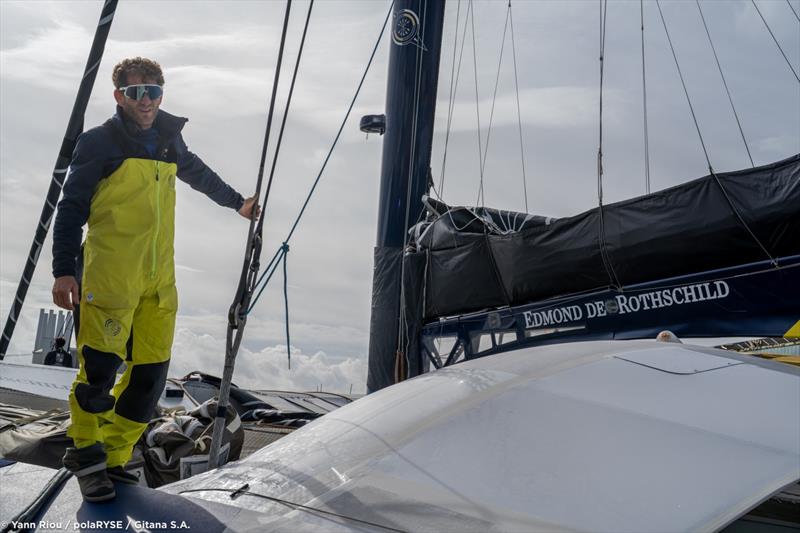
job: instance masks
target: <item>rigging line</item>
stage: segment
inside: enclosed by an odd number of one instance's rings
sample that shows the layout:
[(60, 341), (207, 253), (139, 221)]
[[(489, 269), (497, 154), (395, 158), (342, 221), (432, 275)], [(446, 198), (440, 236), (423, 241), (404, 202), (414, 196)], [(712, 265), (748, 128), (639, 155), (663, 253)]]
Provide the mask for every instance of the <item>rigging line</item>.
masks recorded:
[(799, 23), (800, 21), (800, 16), (794, 8), (791, 3), (790, 0), (786, 0), (786, 1), (789, 6), (795, 17), (795, 19), (796, 17)]
[(721, 181), (713, 169), (708, 155), (691, 101), (688, 92), (667, 27), (660, 4), (660, 0), (656, 0), (656, 2), (672, 53), (694, 122), (706, 159), (708, 166), (710, 175), (712, 176), (722, 192), (728, 204), (735, 216), (754, 241), (765, 254), (776, 268), (779, 266), (777, 262), (751, 229), (744, 219), (728, 194)]
[[(258, 223), (257, 233), (260, 236), (262, 232), (264, 220), (266, 217), (266, 210), (281, 145), (289, 111), (303, 50), (312, 11), (314, 0), (311, 0), (309, 5), (302, 35), (295, 64), (285, 107), (273, 157), (269, 178), (262, 205), (262, 213)], [(288, 250), (288, 246), (285, 242), (282, 248), (282, 257), (285, 265), (285, 257)], [(253, 305), (252, 300), (243, 313), (248, 315)], [(266, 270), (268, 271), (277, 257), (277, 253), (272, 259)], [(250, 291), (251, 295), (256, 289), (258, 285), (258, 280), (252, 287)], [(289, 353), (289, 346), (288, 342), (289, 334), (287, 321), (287, 353)], [(266, 286), (266, 282), (258, 292), (259, 297)], [(288, 321), (288, 299), (286, 302), (286, 316)]]
[(522, 170), (523, 186), (525, 205), (525, 212), (529, 213), (528, 201), (527, 182), (525, 166), (525, 156), (521, 121), (521, 117), (518, 76), (516, 57), (515, 38), (513, 22), (513, 16), (511, 6), (511, 0), (509, 0), (508, 7), (511, 33), (512, 53), (514, 72), (516, 98), (518, 117), (518, 124), (520, 144), (521, 164)]
[(400, 533), (405, 533), (405, 531), (377, 523), (312, 507), (300, 504), (283, 499), (262, 494), (246, 490), (226, 488), (198, 488), (196, 489), (188, 489), (180, 491), (179, 494), (195, 492), (225, 492), (230, 494), (247, 495), (263, 499), (284, 505), (294, 509), (313, 513), (317, 513), (363, 524), (385, 530)]
[(751, 0), (751, 2), (755, 8), (771, 36), (786, 62), (798, 82), (800, 82), (800, 78), (786, 55), (777, 39), (763, 15), (755, 2), (755, 0)]
[(598, 213), (599, 229), (598, 241), (599, 240), (601, 258), (612, 286), (617, 287), (621, 285), (612, 264), (607, 248), (605, 236), (602, 181), (603, 169), (602, 158), (603, 154), (602, 150), (603, 142), (603, 89), (606, 27), (607, 19), (607, 0), (600, 0), (600, 34), (599, 57), (600, 69), (599, 92), (599, 144), (597, 158)]
[(250, 313), (271, 279), (284, 256), (287, 251), (283, 245), (282, 245), (273, 257), (268, 266), (264, 271), (258, 281), (257, 286), (260, 285), (255, 297), (251, 299), (250, 304), (245, 313), (246, 314)]
[(470, 0), (469, 5), (469, 9), (472, 14), (471, 20), (473, 59), (473, 66), (475, 86), (476, 107), (477, 127), (478, 150), (479, 160), (480, 183), (478, 201), (476, 201), (476, 206), (480, 202), (482, 206), (485, 200), (483, 186), (483, 155), (480, 120), (479, 103), (479, 91), (478, 86), (476, 40), (474, 25), (474, 19), (473, 2)]
[[(242, 313), (246, 308), (254, 286), (254, 280), (259, 268), (259, 262), (263, 241), (262, 242), (263, 215), (257, 223), (255, 215), (250, 221), (245, 255), (238, 285), (233, 302), (230, 307), (228, 316), (229, 322), (229, 328), (237, 329), (244, 324), (244, 317)], [(255, 198), (260, 198), (261, 191), (276, 99), (282, 64), (291, 6), (291, 0), (287, 0), (282, 31), (268, 112), (266, 129), (263, 141), (256, 186)], [(238, 345), (233, 351), (234, 355), (238, 349)], [(232, 345), (228, 344), (228, 349), (232, 349)]]
[(282, 261), (283, 265), (284, 286), (283, 287), (284, 291), (285, 317), (285, 325), (287, 345), (287, 357), (288, 369), (291, 370), (291, 354), (290, 345), (289, 312), (288, 289), (287, 255), (289, 250), (288, 244), (284, 243), (283, 246), (285, 250)]
[[(257, 227), (260, 231), (261, 225), (255, 226), (255, 215), (250, 220), (245, 256), (237, 290), (228, 312), (228, 325), (226, 333), (225, 353), (223, 375), (220, 386), (214, 428), (208, 456), (208, 470), (217, 468), (219, 460), (219, 451), (222, 441), (222, 435), (228, 408), (230, 389), (237, 355), (243, 337), (247, 316), (245, 312), (252, 294), (255, 278), (258, 272), (262, 243), (261, 233), (254, 231)], [(268, 116), (262, 152), (255, 196), (259, 198), (274, 110), (277, 87), (279, 81), (291, 7), (291, 0), (287, 0)], [(254, 205), (253, 214), (257, 211)]]
[(456, 71), (456, 76), (453, 97), (449, 104), (448, 117), (448, 121), (445, 146), (443, 156), (443, 165), (442, 180), (440, 189), (440, 193), (443, 194), (443, 189), (444, 183), (443, 178), (444, 174), (448, 143), (452, 119), (455, 103), (455, 97), (456, 97), (459, 84), (461, 67), (466, 39), (466, 35), (469, 24), (471, 10), (468, 9), (465, 17), (464, 28), (462, 33), (461, 48), (460, 48), (458, 64)]
[(650, 194), (651, 190), (650, 173), (649, 144), (648, 119), (647, 108), (646, 74), (645, 65), (645, 48), (644, 29), (643, 6), (643, 0), (640, 0), (641, 43), (642, 63), (643, 108), (643, 124), (644, 146), (645, 168), (646, 194)]
[(270, 194), (279, 153), (285, 129), (294, 90), (297, 76), (306, 38), (313, 6), (315, 0), (311, 0), (308, 9), (303, 31), (300, 42), (286, 103), (277, 139), (266, 190), (262, 206), (262, 214), (259, 220), (259, 228), (258, 232), (261, 233), (266, 215), (267, 202)]
[[(284, 242), (288, 243), (297, 227), (323, 174), (335, 148), (352, 110), (368, 73), (384, 33), (394, 5), (394, 1), (390, 5), (382, 27), (365, 69), (363, 73), (347, 111), (328, 152), (309, 192), (298, 215), (295, 220)], [(278, 248), (270, 264), (276, 261), (281, 253), (282, 247)], [(269, 275), (267, 270), (260, 277), (256, 284), (257, 285)], [(248, 312), (253, 308), (258, 298), (257, 297), (250, 301)], [(268, 280), (264, 284), (265, 287)]]
[(487, 159), (494, 114), (497, 92), (498, 88), (505, 42), (508, 26), (510, 7), (507, 11), (501, 43), (501, 48), (498, 63), (496, 78), (491, 106), (489, 123), (487, 129), (487, 134), (483, 157), (483, 166), (481, 174), (485, 173), (485, 165)]
[[(424, 1), (422, 15), (422, 26), (420, 36), (420, 42), (417, 46), (416, 51), (415, 79), (413, 105), (414, 113), (412, 119), (411, 141), (409, 154), (406, 190), (406, 198), (404, 218), (404, 236), (402, 254), (408, 245), (409, 237), (408, 233), (412, 190), (415, 172), (415, 160), (418, 128), (419, 122), (419, 104), (421, 88), (423, 53), (423, 49), (425, 41), (425, 24), (427, 12), (427, 0)], [(400, 312), (398, 316), (397, 343), (398, 350), (407, 356), (406, 346), (408, 345), (407, 325), (405, 321), (405, 305), (404, 301), (405, 287), (404, 278), (405, 264), (401, 257), (400, 282)], [(406, 343), (402, 343), (404, 330), (406, 334)]]
[[(439, 199), (442, 199), (447, 151), (452, 117), (454, 97), (454, 78), (456, 62), (456, 53), (458, 46), (458, 32), (460, 16), (460, 8), (461, 0), (458, 0), (454, 34), (453, 57), (451, 68), (449, 96), (447, 124), (443, 153), (442, 170), (440, 175), (439, 188), (437, 195)], [(462, 45), (462, 54), (463, 52), (463, 43)]]
[(392, 2), (388, 11), (379, 35), (371, 54), (364, 72), (360, 80), (355, 93), (343, 120), (320, 170), (288, 235), (284, 242), (289, 241), (297, 227), (320, 180), (334, 149), (337, 144), (365, 80), (367, 74), (370, 68), (376, 52), (379, 46), (387, 24), (392, 12), (394, 2)]
[(693, 106), (682, 73), (676, 54), (675, 50), (670, 37), (660, 3), (660, 0), (656, 0), (656, 4), (658, 8), (660, 16), (676, 66), (679, 76), (696, 129), (710, 172), (713, 173), (713, 169), (710, 160), (701, 132)]
[[(404, 218), (404, 227), (409, 228), (409, 221), (411, 201), (411, 195), (414, 176), (414, 170), (419, 120), (419, 103), (421, 92), (423, 50), (425, 39), (425, 26), (423, 22), (420, 34), (420, 38), (421, 44), (416, 47), (415, 78), (413, 105), (414, 113), (412, 119), (411, 141), (409, 154), (407, 182), (406, 185), (406, 200)], [(427, 9), (427, 0), (424, 1), (422, 14), (424, 22)], [(404, 239), (403, 248), (407, 246), (409, 239), (409, 235), (406, 231), (404, 235)], [(424, 214), (424, 209), (420, 215)], [(418, 217), (417, 222), (421, 219)]]
[(739, 117), (734, 105), (732, 98), (727, 82), (725, 78), (707, 25), (699, 0), (695, 0), (706, 33), (723, 83), (728, 98), (748, 156), (752, 167), (755, 167), (751, 153), (741, 125)]
[[(410, 355), (407, 348), (411, 341), (406, 317), (405, 288), (405, 262), (401, 262), (401, 306), (402, 312), (399, 324), (402, 324), (402, 329), (405, 334), (405, 342), (403, 345), (403, 352), (405, 359), (405, 371), (403, 376), (404, 380), (408, 374), (408, 370), (410, 367)], [(412, 146), (416, 148), (416, 142), (418, 126), (419, 100), (421, 94), (422, 70), (426, 25), (423, 25), (420, 33), (423, 46), (420, 46), (418, 50), (418, 71), (417, 82), (415, 90), (416, 96), (413, 136), (414, 142)], [(411, 200), (410, 194), (412, 182), (410, 173), (409, 178), (405, 220), (405, 228), (409, 228), (409, 219)], [(426, 179), (426, 194), (428, 191), (427, 183), (431, 183), (430, 174), (430, 167), (428, 164), (428, 168), (423, 170), (427, 172)], [(427, 20), (427, 9), (428, 1), (425, 0), (423, 7), (423, 20)], [(407, 248), (410, 236), (407, 230), (404, 236), (404, 250)], [(425, 212), (424, 205), (417, 218), (417, 223), (421, 220)]]
[(779, 268), (778, 262), (766, 248), (758, 238), (746, 222), (733, 202), (727, 191), (722, 184), (719, 178), (713, 170), (711, 170), (711, 175), (717, 183), (732, 211), (740, 223), (768, 258), (775, 268)]
[(607, 8), (607, 0), (604, 6), (604, 0), (600, 0), (600, 32), (599, 56), (600, 68), (599, 91), (599, 145), (597, 157), (597, 188), (599, 205), (602, 206), (603, 197), (602, 190), (602, 176), (603, 172), (602, 161), (603, 131), (603, 126), (602, 122), (603, 116), (603, 92), (604, 70), (604, 55), (605, 35)]
[[(315, 0), (311, 0), (309, 6), (299, 47), (286, 104), (277, 140), (268, 182), (262, 206), (262, 215), (258, 223), (257, 233), (260, 235), (262, 231), (264, 219), (266, 218), (266, 208), (275, 171), (277, 161), (284, 133), (297, 76), (306, 38), (313, 6)], [(285, 265), (285, 256), (288, 251), (288, 245), (282, 248), (282, 256)], [(269, 271), (278, 256), (277, 253), (272, 259), (266, 270)], [(243, 314), (248, 314), (252, 308), (252, 301)], [(258, 282), (252, 286), (250, 293), (252, 294), (258, 286)], [(266, 283), (259, 291), (259, 297), (266, 285)], [(288, 300), (287, 302), (287, 319), (288, 317)], [(288, 338), (288, 322), (287, 324), (287, 340)]]

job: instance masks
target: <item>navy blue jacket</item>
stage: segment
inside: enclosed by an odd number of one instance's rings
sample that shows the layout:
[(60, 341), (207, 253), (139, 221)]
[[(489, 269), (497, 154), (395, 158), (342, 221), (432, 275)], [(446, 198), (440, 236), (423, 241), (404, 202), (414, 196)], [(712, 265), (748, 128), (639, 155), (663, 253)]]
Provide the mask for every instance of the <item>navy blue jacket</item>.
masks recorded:
[(177, 155), (178, 178), (187, 183), (194, 189), (204, 193), (219, 205), (237, 210), (243, 205), (244, 198), (226, 183), (197, 156), (188, 149), (180, 133), (187, 119), (175, 116), (160, 110), (151, 129), (142, 131), (125, 119), (121, 108), (117, 107), (116, 114), (102, 125), (84, 132), (78, 139), (72, 158), (62, 197), (58, 205), (53, 232), (53, 277), (76, 275), (76, 260), (79, 253), (82, 236), (82, 228), (89, 218), (91, 200), (98, 182), (112, 174), (127, 157), (153, 157), (155, 151), (169, 148)]

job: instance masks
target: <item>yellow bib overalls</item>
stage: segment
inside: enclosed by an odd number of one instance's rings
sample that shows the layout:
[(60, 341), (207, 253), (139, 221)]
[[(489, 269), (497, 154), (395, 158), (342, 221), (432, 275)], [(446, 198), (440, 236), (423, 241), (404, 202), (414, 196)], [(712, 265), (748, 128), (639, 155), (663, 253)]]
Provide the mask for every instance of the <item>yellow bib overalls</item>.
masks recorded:
[[(108, 467), (123, 465), (130, 459), (133, 447), (150, 420), (166, 380), (173, 339), (177, 302), (174, 272), (174, 220), (176, 163), (143, 158), (127, 158), (111, 175), (100, 181), (92, 198), (85, 246), (80, 308), (80, 326), (77, 339), (80, 369), (69, 398), (72, 419), (68, 434), (80, 449), (102, 441), (105, 445)], [(115, 385), (116, 371), (124, 360), (128, 366)]]

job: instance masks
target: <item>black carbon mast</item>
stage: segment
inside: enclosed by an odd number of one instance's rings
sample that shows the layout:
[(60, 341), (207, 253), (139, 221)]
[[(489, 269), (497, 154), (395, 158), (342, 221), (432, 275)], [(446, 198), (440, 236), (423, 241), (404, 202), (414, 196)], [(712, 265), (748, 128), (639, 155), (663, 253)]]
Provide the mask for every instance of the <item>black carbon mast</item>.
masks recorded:
[(17, 291), (0, 340), (0, 361), (5, 356), (18, 319), (43, 246), (62, 190), (77, 138), (83, 132), (85, 112), (102, 58), (118, 0), (106, 0), (103, 6), (82, 79), (75, 100), (69, 121), (54, 168), (51, 181), (32, 244)]
[[(383, 147), (377, 240), (374, 252), (374, 264), (367, 389), (372, 392), (387, 386), (402, 378), (409, 369), (406, 359), (406, 337), (402, 323), (401, 302), (403, 273), (402, 258), (410, 227), (416, 223), (423, 210), (421, 198), (428, 190), (433, 132), (445, 4), (444, 0), (397, 0), (394, 5), (394, 13), (387, 88), (385, 124), (380, 124), (377, 131), (385, 128)], [(370, 122), (378, 121), (378, 117), (365, 117), (362, 126)], [(376, 131), (374, 124), (369, 131)]]

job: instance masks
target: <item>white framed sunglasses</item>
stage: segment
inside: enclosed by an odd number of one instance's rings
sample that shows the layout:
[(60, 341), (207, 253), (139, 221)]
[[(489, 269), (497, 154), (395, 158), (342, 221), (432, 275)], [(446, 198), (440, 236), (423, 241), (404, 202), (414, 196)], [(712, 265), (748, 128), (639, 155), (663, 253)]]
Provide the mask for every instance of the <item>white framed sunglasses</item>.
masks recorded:
[(118, 90), (122, 92), (124, 96), (136, 101), (141, 100), (146, 93), (152, 101), (160, 98), (163, 94), (163, 87), (156, 84), (136, 84), (128, 86), (118, 88)]

